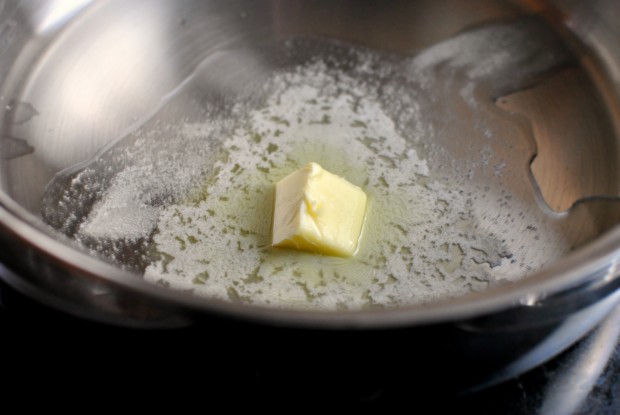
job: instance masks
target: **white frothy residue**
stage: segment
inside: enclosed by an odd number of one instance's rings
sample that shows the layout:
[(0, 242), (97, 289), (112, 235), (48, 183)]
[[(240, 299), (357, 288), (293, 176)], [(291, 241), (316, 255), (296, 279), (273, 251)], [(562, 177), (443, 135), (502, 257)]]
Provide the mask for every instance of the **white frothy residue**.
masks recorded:
[[(376, 88), (319, 61), (293, 72), (276, 75), (273, 80), (273, 93), (263, 109), (251, 111), (246, 127), (238, 129), (222, 144), (228, 156), (215, 164), (215, 174), (206, 187), (206, 197), (196, 203), (176, 204), (164, 210), (160, 216), (154, 240), (162, 259), (146, 269), (145, 278), (177, 289), (192, 290), (199, 295), (269, 305), (320, 308), (357, 308), (374, 305), (393, 306), (451, 296), (486, 287), (491, 279), (488, 266), (481, 265), (497, 258), (501, 248), (491, 235), (476, 233), (474, 221), (468, 214), (468, 202), (459, 193), (429, 179), (429, 166), (396, 130), (395, 124), (378, 103)], [(358, 254), (350, 260), (269, 248), (273, 183), (310, 160), (364, 188), (369, 197), (367, 221)], [(193, 135), (192, 126), (187, 126), (184, 134)]]
[[(156, 141), (155, 134), (148, 134), (138, 139), (129, 147), (113, 148), (108, 155), (109, 165), (124, 165), (121, 169), (113, 174), (109, 185), (104, 192), (91, 190), (88, 183), (95, 181), (101, 166), (90, 166), (77, 174), (72, 181), (72, 186), (80, 198), (80, 189), (94, 192), (99, 195), (87, 218), (79, 224), (76, 237), (80, 240), (100, 241), (124, 239), (128, 241), (147, 238), (156, 227), (158, 218), (163, 206), (184, 197), (193, 189), (200, 185), (202, 178), (215, 156), (204, 144), (204, 136), (184, 141), (183, 145), (179, 145), (180, 136), (168, 129), (169, 139)], [(216, 134), (221, 126), (219, 122), (211, 121), (209, 129), (210, 134)], [(111, 168), (103, 163), (105, 171)]]
[(422, 52), (411, 61), (410, 69), (418, 81), (425, 79), (431, 83), (433, 75), (428, 73), (440, 65), (447, 64), (452, 70), (463, 70), (466, 78), (472, 81), (492, 79), (493, 87), (496, 91), (505, 92), (506, 88), (522, 81), (525, 77), (542, 72), (567, 59), (566, 50), (558, 43), (558, 38), (550, 34), (549, 29), (535, 20), (523, 20), (510, 25), (502, 24), (485, 26), (465, 32), (435, 45)]
[(86, 236), (96, 238), (117, 238), (121, 235), (128, 239), (136, 239), (141, 238), (148, 234), (156, 225), (160, 209), (147, 203), (143, 198), (152, 196), (148, 194), (135, 194), (139, 189), (135, 189), (136, 175), (148, 174), (149, 168), (136, 169), (130, 168), (121, 172), (116, 176), (105, 197), (94, 206), (91, 214), (85, 222), (80, 226), (80, 233)]

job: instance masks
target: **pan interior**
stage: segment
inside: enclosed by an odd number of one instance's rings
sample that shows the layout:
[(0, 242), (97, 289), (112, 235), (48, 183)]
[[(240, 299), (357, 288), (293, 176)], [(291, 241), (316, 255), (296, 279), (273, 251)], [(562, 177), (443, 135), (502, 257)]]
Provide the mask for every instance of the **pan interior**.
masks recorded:
[[(611, 117), (589, 76), (563, 41), (544, 22), (490, 2), (446, 33), (427, 34), (425, 45), (356, 32), (345, 7), (339, 22), (319, 21), (324, 5), (312, 9), (314, 26), (292, 25), (298, 12), (283, 5), (270, 10), (244, 3), (241, 12), (188, 2), (185, 7), (160, 4), (135, 24), (141, 5), (136, 1), (135, 10), (110, 24), (116, 4), (92, 6), (54, 39), (20, 82), (3, 123), (3, 190), (56, 231), (70, 237), (77, 249), (83, 249), (157, 284), (211, 298), (282, 307), (334, 309), (399, 306), (455, 297), (520, 279), (551, 264), (611, 228), (618, 220), (618, 144)], [(273, 249), (269, 246), (273, 183), (310, 160), (362, 187), (370, 197), (359, 253), (350, 260)], [(216, 15), (231, 28), (198, 41), (190, 35)], [(378, 15), (373, 23), (386, 26), (389, 17)], [(186, 49), (174, 49), (186, 40)]]

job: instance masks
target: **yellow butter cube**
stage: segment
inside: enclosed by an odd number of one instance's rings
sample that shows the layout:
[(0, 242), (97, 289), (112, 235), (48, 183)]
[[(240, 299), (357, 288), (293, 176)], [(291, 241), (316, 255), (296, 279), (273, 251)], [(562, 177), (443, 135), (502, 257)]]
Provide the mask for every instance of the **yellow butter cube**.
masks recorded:
[(343, 256), (352, 256), (356, 252), (364, 220), (367, 197), (361, 189), (342, 178), (323, 169), (316, 163), (310, 163), (304, 167), (290, 174), (276, 184), (272, 239), (272, 245), (276, 247), (289, 248), (328, 255)]

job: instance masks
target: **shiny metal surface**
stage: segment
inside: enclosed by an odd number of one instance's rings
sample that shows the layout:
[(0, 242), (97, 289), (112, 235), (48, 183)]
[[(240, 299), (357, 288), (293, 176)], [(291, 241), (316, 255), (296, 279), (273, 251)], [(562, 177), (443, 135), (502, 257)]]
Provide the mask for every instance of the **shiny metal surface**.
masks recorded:
[[(586, 2), (572, 1), (510, 3), (490, 1), (390, 1), (384, 2), (322, 1), (114, 1), (0, 1), (0, 100), (4, 107), (0, 148), (0, 260), (11, 269), (9, 283), (45, 301), (91, 318), (127, 325), (171, 326), (215, 314), (281, 324), (341, 328), (377, 328), (456, 323), (456, 344), (467, 345), (501, 329), (504, 336), (527, 340), (498, 354), (495, 369), (525, 356), (524, 349), (542, 343), (576, 311), (585, 310), (580, 319), (586, 322), (566, 331), (533, 362), (518, 365), (510, 373), (527, 369), (579, 338), (609, 311), (615, 302), (588, 314), (588, 306), (618, 290), (620, 269), (620, 209), (616, 200), (620, 194), (620, 52), (617, 47), (619, 29), (608, 20), (620, 10), (613, 1)], [(189, 76), (201, 62), (215, 51), (299, 35), (327, 36), (391, 52), (412, 54), (470, 27), (485, 22), (518, 17), (533, 11), (564, 27), (576, 42), (580, 66), (563, 71), (551, 80), (502, 97), (497, 106), (530, 120), (537, 147), (531, 171), (549, 208), (570, 212), (565, 222), (567, 241), (582, 248), (545, 270), (518, 283), (452, 301), (392, 310), (324, 313), (280, 311), (196, 298), (144, 283), (133, 275), (73, 249), (40, 220), (41, 193), (57, 172), (88, 159), (153, 113), (164, 98)], [(213, 89), (226, 95), (245, 85), (234, 68), (229, 68), (232, 81), (225, 82), (218, 76), (206, 80)], [(268, 56), (253, 54), (250, 46), (241, 66), (258, 65), (265, 73), (274, 67)], [(474, 358), (479, 350), (463, 347), (461, 358)], [(526, 243), (528, 236), (516, 234)]]
[(620, 340), (620, 309), (616, 309), (584, 342), (574, 353), (575, 357), (561, 365), (556, 381), (552, 381), (547, 387), (547, 392), (539, 410), (541, 414), (552, 413), (576, 413), (580, 410), (584, 412), (584, 403), (588, 395), (600, 380), (602, 374)]

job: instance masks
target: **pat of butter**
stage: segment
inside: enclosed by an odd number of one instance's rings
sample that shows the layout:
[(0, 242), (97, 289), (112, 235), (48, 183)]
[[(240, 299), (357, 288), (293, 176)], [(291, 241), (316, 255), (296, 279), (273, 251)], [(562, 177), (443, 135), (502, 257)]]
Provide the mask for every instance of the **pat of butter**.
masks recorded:
[(338, 256), (352, 256), (356, 252), (365, 214), (367, 197), (361, 189), (342, 178), (323, 169), (317, 163), (310, 163), (304, 167), (292, 173), (277, 183), (275, 189), (275, 202), (273, 222), (272, 242), (273, 246)]

